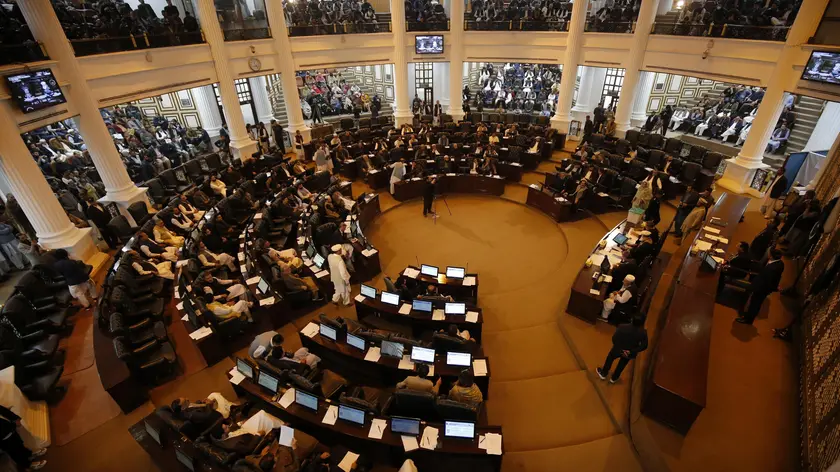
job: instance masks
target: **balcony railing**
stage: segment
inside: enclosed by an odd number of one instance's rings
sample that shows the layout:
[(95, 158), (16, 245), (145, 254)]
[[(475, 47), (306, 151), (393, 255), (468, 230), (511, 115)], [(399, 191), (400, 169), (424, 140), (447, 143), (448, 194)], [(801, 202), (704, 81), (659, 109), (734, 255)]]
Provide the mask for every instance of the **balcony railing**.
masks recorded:
[(225, 41), (239, 41), (271, 38), (271, 33), (270, 28), (263, 28), (228, 29), (223, 30), (224, 38)]
[(424, 22), (410, 21), (406, 21), (406, 31), (409, 32), (440, 31), (449, 31), (450, 27), (449, 20), (444, 21), (428, 21)]
[(789, 26), (761, 26), (726, 24), (716, 24), (712, 23), (707, 25), (684, 23), (654, 23), (651, 33), (662, 35), (693, 36), (715, 37), (726, 38), (771, 41), (785, 41), (790, 28)]
[(564, 21), (521, 20), (491, 21), (466, 20), (464, 26), (465, 30), (478, 31), (559, 31), (561, 32), (568, 31), (568, 22)]
[(0, 65), (4, 65), (16, 63), (23, 63), (40, 61), (48, 59), (46, 52), (41, 44), (37, 42), (31, 41), (23, 44), (7, 45), (0, 45)]
[(391, 32), (391, 22), (377, 22), (375, 23), (360, 23), (320, 25), (292, 26), (288, 27), (289, 32), (289, 36), (306, 36), (327, 35), (350, 34), (357, 34), (378, 33)]
[(146, 49), (169, 47), (205, 43), (203, 33), (199, 31), (190, 33), (176, 33), (164, 35), (132, 35), (121, 37), (109, 37), (86, 39), (78, 39), (70, 41), (77, 57), (83, 56)]
[(588, 19), (585, 24), (584, 32), (625, 33), (633, 33), (635, 29), (635, 21), (632, 22), (628, 21), (600, 21), (596, 19)]

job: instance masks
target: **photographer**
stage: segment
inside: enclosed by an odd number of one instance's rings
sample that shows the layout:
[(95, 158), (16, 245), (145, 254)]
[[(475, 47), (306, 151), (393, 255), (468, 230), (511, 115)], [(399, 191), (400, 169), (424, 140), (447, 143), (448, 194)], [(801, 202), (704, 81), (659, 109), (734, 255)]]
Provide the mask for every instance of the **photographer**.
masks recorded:
[(432, 209), (433, 200), (436, 192), (437, 180), (437, 175), (430, 175), (426, 180), (426, 184), (423, 195), (424, 202), (423, 214), (425, 218), (430, 212), (435, 217), (435, 214)]

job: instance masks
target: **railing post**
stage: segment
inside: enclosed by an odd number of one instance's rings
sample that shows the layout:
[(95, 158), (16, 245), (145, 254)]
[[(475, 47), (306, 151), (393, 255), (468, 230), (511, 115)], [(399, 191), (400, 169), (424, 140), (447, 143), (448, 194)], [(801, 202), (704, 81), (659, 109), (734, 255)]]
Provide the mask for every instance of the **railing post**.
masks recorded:
[(512, 20), (510, 20), (509, 23), (509, 31), (512, 30)]
[(634, 20), (632, 23), (631, 21), (631, 33), (635, 33), (636, 23)]
[(37, 41), (37, 43), (44, 57), (49, 57), (47, 53), (46, 49), (44, 45), (41, 41)]
[(200, 31), (202, 42), (206, 42), (206, 40), (203, 29), (200, 29)]
[(136, 40), (133, 34), (130, 34), (130, 38), (133, 46), (136, 50), (137, 46)]
[(710, 23), (709, 29), (708, 30), (706, 34), (706, 36), (711, 36), (711, 33), (714, 26), (714, 23)]
[(143, 34), (146, 46), (146, 47), (150, 47), (150, 43), (149, 41), (147, 32), (144, 31)]
[(523, 21), (521, 20), (519, 20), (519, 30), (521, 31), (523, 28)]
[(721, 34), (721, 37), (725, 37), (726, 32), (728, 25), (729, 24), (724, 24)]

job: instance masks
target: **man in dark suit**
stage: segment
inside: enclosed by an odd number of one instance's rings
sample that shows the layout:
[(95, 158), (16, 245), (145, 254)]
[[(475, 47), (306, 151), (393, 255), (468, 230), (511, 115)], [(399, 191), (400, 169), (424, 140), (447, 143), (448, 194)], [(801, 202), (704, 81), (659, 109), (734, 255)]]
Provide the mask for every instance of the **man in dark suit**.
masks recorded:
[(284, 130), (281, 124), (275, 120), (271, 120), (271, 129), (275, 144), (280, 150), (282, 155), (285, 155), (286, 151), (285, 149), (284, 136), (285, 135)]
[(692, 212), (699, 202), (700, 196), (698, 192), (691, 186), (689, 186), (686, 191), (681, 200), (675, 215), (674, 221), (675, 235), (682, 238), (682, 233), (681, 231), (682, 225), (687, 216)]
[(41, 469), (45, 466), (47, 461), (41, 460), (33, 462), (32, 459), (41, 457), (46, 453), (46, 449), (41, 449), (33, 452), (25, 446), (21, 437), (17, 431), (17, 428), (20, 424), (20, 417), (4, 406), (0, 405), (0, 449), (6, 452), (15, 463), (20, 471), (35, 470)]
[(585, 143), (590, 141), (592, 133), (593, 133), (594, 125), (589, 115), (587, 115), (585, 121), (583, 131), (583, 136), (581, 142), (581, 144)]
[(429, 213), (432, 213), (433, 217), (436, 216), (432, 209), (432, 204), (433, 204), (436, 186), (436, 176), (433, 175), (427, 178), (423, 193), (424, 203), (423, 213), (424, 217)]
[(596, 372), (602, 380), (606, 380), (614, 361), (618, 358), (618, 364), (609, 381), (612, 384), (616, 383), (627, 364), (641, 352), (647, 349), (648, 345), (648, 338), (647, 333), (644, 327), (644, 320), (640, 317), (634, 317), (631, 323), (623, 324), (618, 326), (612, 338), (613, 345), (606, 358), (603, 367), (596, 368)]
[(779, 168), (776, 173), (774, 179), (769, 188), (769, 190), (761, 209), (764, 214), (765, 219), (772, 217), (775, 210), (775, 203), (778, 198), (780, 198), (787, 188), (788, 180), (785, 174), (785, 168)]
[(748, 278), (748, 272), (753, 268), (753, 261), (750, 255), (750, 247), (747, 242), (743, 241), (738, 244), (737, 253), (721, 266), (721, 274), (718, 281), (717, 294), (719, 295), (723, 289), (726, 282), (734, 279), (739, 282)]
[(782, 259), (781, 251), (776, 248), (771, 248), (769, 260), (753, 279), (750, 285), (750, 296), (746, 308), (742, 313), (735, 321), (744, 324), (752, 324), (754, 320), (757, 316), (765, 299), (773, 292), (778, 291), (785, 265)]

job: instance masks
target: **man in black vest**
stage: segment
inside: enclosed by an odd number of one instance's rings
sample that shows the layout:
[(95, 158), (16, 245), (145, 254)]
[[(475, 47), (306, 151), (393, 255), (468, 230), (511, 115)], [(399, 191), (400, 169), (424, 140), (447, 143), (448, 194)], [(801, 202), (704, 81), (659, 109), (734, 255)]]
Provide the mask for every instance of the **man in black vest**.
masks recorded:
[(624, 277), (622, 286), (619, 290), (612, 292), (609, 296), (603, 303), (603, 307), (601, 316), (605, 320), (609, 318), (613, 310), (617, 309), (621, 312), (626, 312), (636, 305), (638, 288), (635, 283), (635, 276), (631, 274)]
[(618, 364), (609, 381), (612, 384), (616, 383), (627, 364), (641, 352), (647, 349), (648, 343), (648, 337), (644, 325), (644, 320), (640, 317), (634, 317), (631, 323), (623, 324), (617, 327), (612, 339), (613, 345), (606, 358), (603, 366), (596, 369), (597, 374), (602, 380), (606, 379), (610, 372), (613, 362), (618, 358)]
[(741, 310), (741, 315), (734, 321), (744, 324), (752, 324), (754, 320), (757, 316), (766, 298), (773, 292), (778, 291), (782, 276), (785, 267), (780, 249), (772, 248), (770, 251), (769, 260), (754, 278), (752, 279), (750, 289), (750, 296), (745, 310)]

